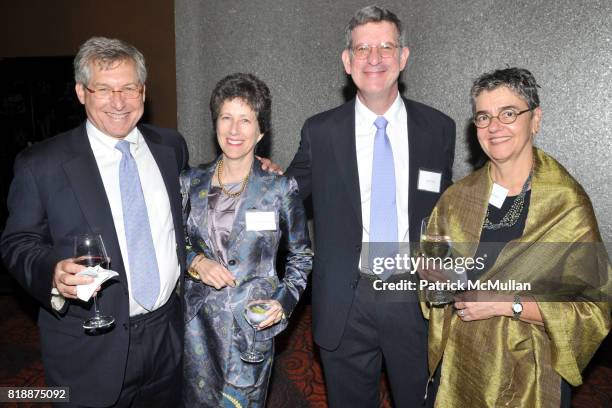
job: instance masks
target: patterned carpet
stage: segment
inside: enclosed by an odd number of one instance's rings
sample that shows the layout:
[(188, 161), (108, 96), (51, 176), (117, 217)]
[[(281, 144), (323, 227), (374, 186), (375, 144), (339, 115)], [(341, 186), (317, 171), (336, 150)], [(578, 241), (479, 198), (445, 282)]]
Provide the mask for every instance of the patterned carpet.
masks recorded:
[[(272, 377), (268, 399), (268, 408), (326, 408), (324, 381), (317, 353), (312, 341), (310, 307), (306, 305), (295, 311), (290, 328), (277, 339), (277, 357)], [(38, 331), (34, 321), (36, 309), (25, 294), (18, 293), (11, 295), (0, 295), (0, 334), (0, 386), (43, 386), (44, 382), (38, 344)], [(584, 384), (574, 391), (573, 408), (612, 408), (612, 346), (608, 337), (587, 369)], [(390, 407), (388, 388), (383, 378), (381, 386), (381, 407)], [(43, 404), (20, 404), (19, 407), (29, 407), (42, 408), (48, 406)], [(5, 404), (4, 407), (17, 407), (17, 404)]]

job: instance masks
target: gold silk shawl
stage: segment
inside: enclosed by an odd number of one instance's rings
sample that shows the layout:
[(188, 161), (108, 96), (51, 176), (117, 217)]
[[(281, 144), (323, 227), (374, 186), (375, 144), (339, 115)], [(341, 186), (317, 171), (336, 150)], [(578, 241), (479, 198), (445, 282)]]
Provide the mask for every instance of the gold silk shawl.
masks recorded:
[[(564, 301), (554, 293), (522, 294), (536, 298), (544, 323), (544, 327), (515, 320), (509, 317), (494, 317), (486, 320), (463, 322), (454, 314), (452, 305), (429, 308), (422, 302), (423, 313), (429, 320), (429, 367), (431, 377), (442, 361), (440, 384), (434, 406), (443, 408), (516, 407), (559, 407), (561, 378), (575, 386), (582, 383), (581, 373), (610, 329), (610, 279), (612, 268), (604, 249), (590, 201), (583, 189), (557, 161), (534, 147), (534, 169), (531, 188), (531, 197), (525, 228), (519, 244), (505, 246), (497, 260), (481, 279), (514, 279), (525, 282), (533, 282), (539, 289), (556, 281), (555, 291), (562, 287), (569, 287), (568, 294), (573, 301)], [(445, 215), (453, 242), (465, 242), (471, 257), (477, 249), (493, 183), (489, 175), (490, 163), (450, 187), (439, 200), (431, 216)], [(582, 288), (585, 293), (571, 293)], [(577, 282), (587, 283), (583, 285), (570, 285)]]

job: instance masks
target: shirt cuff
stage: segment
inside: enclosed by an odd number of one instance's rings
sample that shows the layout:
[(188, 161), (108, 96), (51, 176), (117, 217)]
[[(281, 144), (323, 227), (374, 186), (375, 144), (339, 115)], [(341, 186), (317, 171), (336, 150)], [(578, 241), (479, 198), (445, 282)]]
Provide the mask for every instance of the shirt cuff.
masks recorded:
[(51, 305), (54, 310), (59, 312), (60, 311), (64, 308), (66, 301), (66, 299), (60, 294), (58, 290), (54, 287), (51, 291)]

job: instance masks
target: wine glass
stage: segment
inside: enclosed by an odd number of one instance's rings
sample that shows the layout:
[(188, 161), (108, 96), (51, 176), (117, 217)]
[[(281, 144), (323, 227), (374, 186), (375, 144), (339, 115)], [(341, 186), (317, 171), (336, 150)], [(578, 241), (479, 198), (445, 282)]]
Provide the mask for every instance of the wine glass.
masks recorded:
[(264, 354), (259, 351), (255, 350), (256, 334), (257, 326), (266, 319), (266, 312), (270, 309), (271, 305), (264, 300), (256, 298), (259, 297), (255, 291), (251, 288), (248, 293), (247, 298), (243, 312), (243, 314), (246, 320), (253, 329), (253, 338), (251, 343), (247, 350), (243, 351), (240, 355), (240, 358), (247, 363), (261, 363), (264, 359)]
[[(426, 258), (425, 260), (428, 265), (428, 269), (432, 263), (435, 267), (440, 266), (439, 270), (443, 268), (444, 261), (452, 255), (452, 241), (449, 235), (446, 221), (444, 217), (437, 215), (434, 221), (431, 217), (425, 217), (422, 221), (421, 225), (420, 246), (421, 252)], [(432, 306), (439, 306), (453, 302), (453, 292), (448, 290), (438, 289), (427, 289), (425, 292), (426, 299)]]
[[(110, 261), (105, 248), (102, 238), (100, 234), (83, 234), (74, 237), (74, 262), (80, 265), (91, 267), (99, 265), (108, 270)], [(83, 328), (87, 330), (92, 330), (108, 328), (112, 326), (115, 321), (114, 317), (101, 315), (97, 306), (96, 293), (93, 294), (94, 309), (95, 311), (94, 316), (86, 320), (83, 324)]]

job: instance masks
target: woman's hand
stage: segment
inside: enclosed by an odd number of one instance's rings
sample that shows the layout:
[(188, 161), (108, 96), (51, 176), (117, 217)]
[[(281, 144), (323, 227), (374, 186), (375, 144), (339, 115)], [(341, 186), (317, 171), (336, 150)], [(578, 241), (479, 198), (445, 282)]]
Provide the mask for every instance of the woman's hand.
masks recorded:
[[(448, 279), (448, 277), (443, 270), (431, 267), (430, 265), (426, 265), (427, 264), (426, 260), (427, 258), (421, 255), (420, 259), (422, 262), (417, 262), (417, 271), (420, 277), (430, 282), (446, 282)], [(427, 269), (426, 266), (430, 266)]]
[[(513, 317), (514, 315), (512, 308), (515, 296), (498, 294), (493, 292), (485, 291), (468, 291), (455, 296), (455, 301), (454, 306), (457, 311), (457, 315), (464, 321), (472, 321), (488, 319), (492, 317), (499, 316)], [(520, 316), (520, 320), (527, 323), (543, 326), (543, 319), (538, 305), (536, 301), (532, 296), (521, 297), (521, 302), (523, 309)]]
[(260, 323), (257, 327), (258, 331), (264, 329), (280, 322), (284, 317), (284, 312), (282, 307), (280, 303), (276, 300), (264, 300), (266, 301), (257, 300), (256, 303), (264, 303), (270, 305), (270, 308), (266, 312), (266, 319)]
[(268, 158), (264, 158), (257, 156), (255, 156), (261, 163), (262, 170), (274, 173), (281, 175), (285, 174), (284, 173), (283, 169), (277, 164), (273, 162)]
[(460, 319), (464, 321), (470, 321), (483, 320), (498, 316), (512, 316), (512, 305), (513, 297), (508, 295), (502, 295), (487, 291), (468, 291), (455, 296), (455, 301), (454, 306)]
[(195, 270), (198, 274), (202, 282), (219, 290), (226, 286), (235, 287), (236, 283), (235, 277), (231, 273), (231, 272), (217, 262), (209, 259), (199, 254), (193, 261), (190, 268)]

